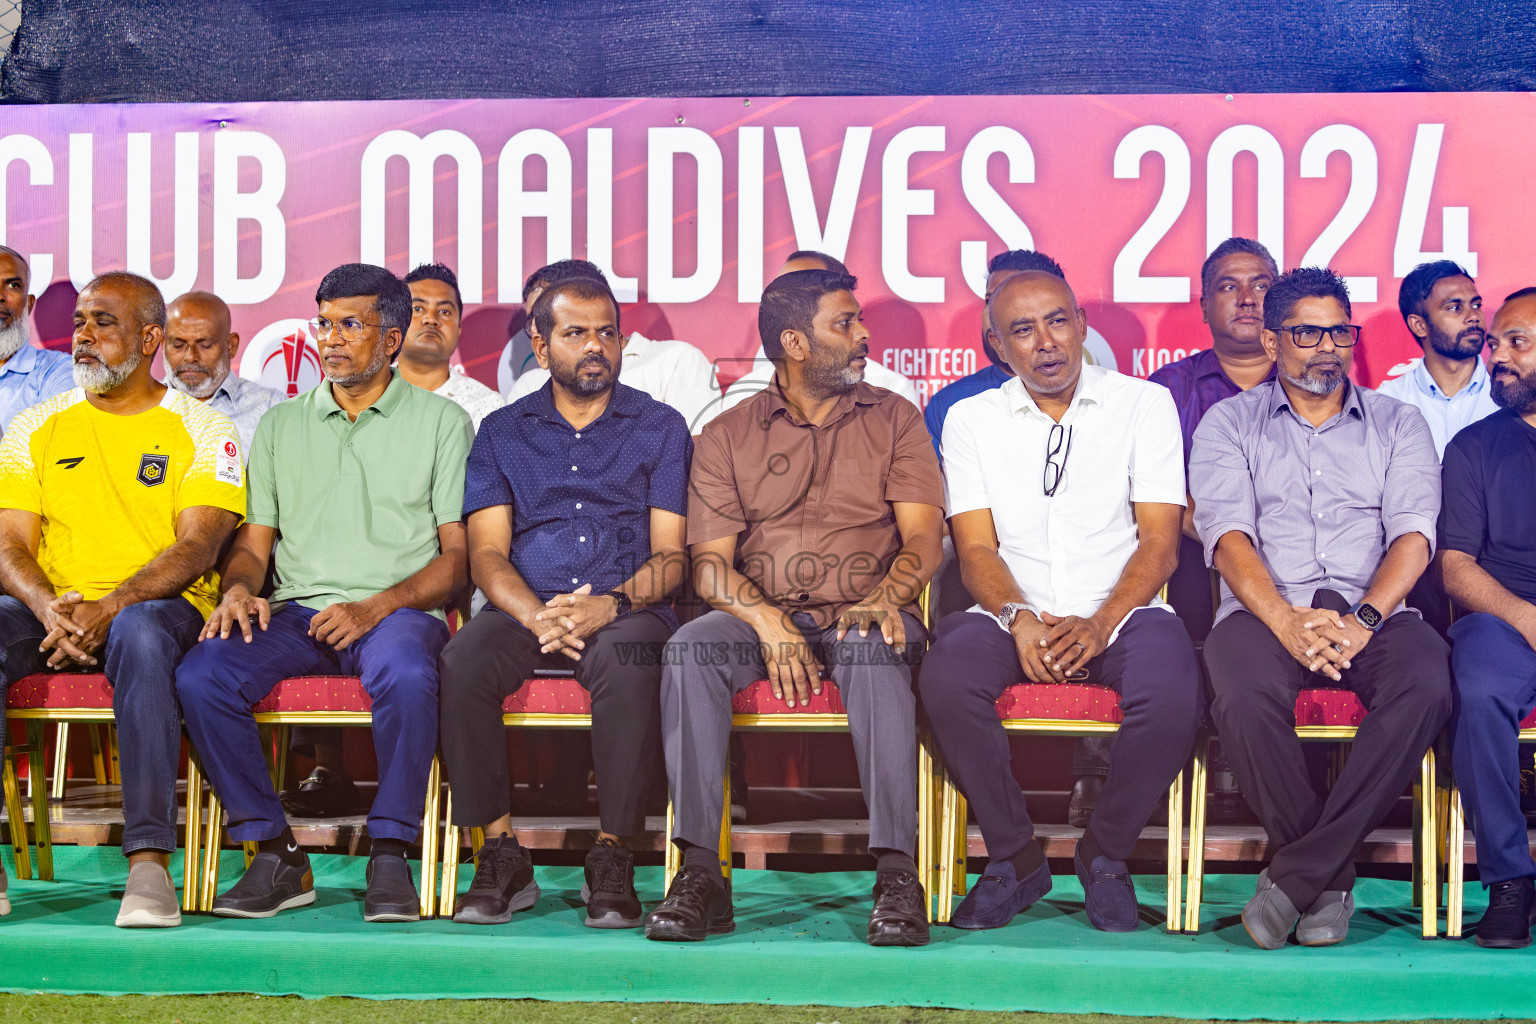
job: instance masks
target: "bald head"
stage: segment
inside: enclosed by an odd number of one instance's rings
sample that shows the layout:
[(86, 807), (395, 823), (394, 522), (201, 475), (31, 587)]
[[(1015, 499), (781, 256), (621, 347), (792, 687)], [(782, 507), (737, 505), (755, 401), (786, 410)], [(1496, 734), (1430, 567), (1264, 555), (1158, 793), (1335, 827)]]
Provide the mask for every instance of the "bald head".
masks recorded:
[(1086, 337), (1086, 317), (1066, 279), (1041, 271), (1022, 271), (1008, 278), (993, 293), (988, 303), (989, 340), (1032, 395), (1038, 398), (1070, 393), (1080, 375), (1083, 343)]
[(231, 330), (231, 313), (226, 303), (216, 295), (203, 291), (193, 291), (174, 299), (167, 311), (164, 353), (168, 384), (198, 400), (207, 400), (215, 394), (230, 372), (231, 361), (239, 347), (239, 336)]

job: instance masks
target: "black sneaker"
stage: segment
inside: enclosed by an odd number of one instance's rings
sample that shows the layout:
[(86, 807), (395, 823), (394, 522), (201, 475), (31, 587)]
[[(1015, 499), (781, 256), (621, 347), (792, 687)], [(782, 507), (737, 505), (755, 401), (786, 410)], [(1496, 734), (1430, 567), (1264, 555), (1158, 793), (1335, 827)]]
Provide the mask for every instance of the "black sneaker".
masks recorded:
[(729, 933), (735, 928), (729, 883), (717, 878), (708, 870), (684, 867), (676, 876), (665, 899), (645, 919), (645, 938), (658, 941), (702, 941), (707, 935)]
[(289, 816), (303, 818), (330, 818), (350, 816), (365, 812), (355, 784), (348, 778), (317, 766), (297, 787), (281, 791), (279, 798)]
[(1531, 944), (1532, 919), (1536, 919), (1536, 885), (1530, 876), (1492, 884), (1490, 888), (1488, 909), (1475, 928), (1476, 943), (1486, 948), (1522, 948)]
[(489, 840), (482, 846), (472, 883), (468, 891), (456, 901), (453, 919), (456, 923), (491, 925), (507, 923), (514, 912), (532, 907), (540, 897), (540, 890), (534, 879), (533, 868), (529, 856), (513, 838), (505, 841)]
[(878, 872), (874, 889), (874, 905), (867, 927), (867, 942), (873, 946), (925, 946), (930, 939), (924, 888), (912, 872), (904, 870)]
[(313, 903), (316, 897), (313, 886), (313, 876), (307, 856), (301, 853), (302, 863), (296, 865), (285, 862), (276, 853), (258, 852), (240, 880), (222, 895), (215, 899), (212, 910), (215, 915), (242, 918), (269, 918), (284, 910)]
[(643, 912), (634, 887), (634, 861), (632, 852), (624, 846), (610, 839), (600, 839), (586, 857), (582, 898), (587, 906), (586, 926), (596, 928), (633, 928), (641, 925)]
[(367, 922), (413, 922), (420, 920), (420, 898), (411, 873), (409, 863), (404, 857), (391, 854), (370, 856), (366, 872), (367, 886), (365, 893), (363, 918)]

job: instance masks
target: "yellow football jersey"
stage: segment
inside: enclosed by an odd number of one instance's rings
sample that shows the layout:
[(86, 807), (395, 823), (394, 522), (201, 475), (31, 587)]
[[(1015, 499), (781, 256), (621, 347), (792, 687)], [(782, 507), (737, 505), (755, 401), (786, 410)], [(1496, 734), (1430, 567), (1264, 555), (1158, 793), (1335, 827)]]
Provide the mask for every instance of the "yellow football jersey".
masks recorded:
[[(132, 416), (109, 414), (91, 405), (79, 387), (19, 412), (0, 440), (0, 507), (39, 513), (42, 520), (38, 562), (60, 595), (73, 589), (92, 601), (110, 592), (174, 542), (177, 516), (188, 507), (213, 506), (245, 516), (246, 504), (242, 453), (238, 432), (228, 417), (171, 388), (157, 407)], [(217, 573), (211, 571), (182, 593), (205, 617), (220, 599)]]

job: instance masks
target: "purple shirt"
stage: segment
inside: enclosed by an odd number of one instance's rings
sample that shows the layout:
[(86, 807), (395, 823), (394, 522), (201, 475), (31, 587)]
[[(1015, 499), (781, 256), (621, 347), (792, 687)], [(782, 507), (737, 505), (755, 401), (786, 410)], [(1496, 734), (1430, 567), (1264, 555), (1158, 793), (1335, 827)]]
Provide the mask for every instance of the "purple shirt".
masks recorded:
[[(1183, 437), (1185, 466), (1187, 471), (1192, 450), (1195, 430), (1209, 409), (1222, 400), (1241, 394), (1243, 390), (1225, 374), (1213, 349), (1204, 349), (1182, 359), (1168, 364), (1149, 376), (1149, 380), (1167, 387), (1172, 393), (1178, 413)], [(1272, 367), (1266, 381), (1274, 379), (1275, 372)]]

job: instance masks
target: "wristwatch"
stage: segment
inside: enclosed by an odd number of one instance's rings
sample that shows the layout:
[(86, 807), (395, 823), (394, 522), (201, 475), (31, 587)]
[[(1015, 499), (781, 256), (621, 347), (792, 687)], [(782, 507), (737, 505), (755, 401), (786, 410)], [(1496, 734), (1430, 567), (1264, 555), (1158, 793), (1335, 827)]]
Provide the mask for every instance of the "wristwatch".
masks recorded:
[(613, 598), (616, 602), (616, 609), (615, 613), (616, 617), (621, 616), (631, 611), (633, 606), (630, 596), (622, 590), (614, 590), (607, 592), (606, 596)]
[(1030, 606), (1022, 602), (1009, 602), (1002, 606), (997, 616), (1002, 625), (1011, 632), (1012, 627), (1019, 614), (1030, 611)]
[(1383, 616), (1374, 606), (1360, 602), (1353, 605), (1346, 614), (1352, 614), (1362, 626), (1374, 634), (1379, 631), (1385, 621)]

